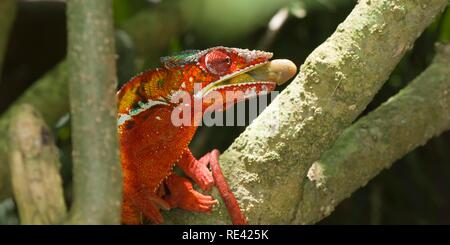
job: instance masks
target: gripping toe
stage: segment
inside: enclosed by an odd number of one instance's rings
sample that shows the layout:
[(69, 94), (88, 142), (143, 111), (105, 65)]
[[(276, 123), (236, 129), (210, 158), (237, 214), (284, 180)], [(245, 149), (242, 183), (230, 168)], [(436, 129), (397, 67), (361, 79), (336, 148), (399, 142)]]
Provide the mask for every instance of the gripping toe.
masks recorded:
[(166, 199), (172, 208), (178, 207), (189, 211), (200, 212), (211, 212), (212, 208), (217, 202), (217, 200), (214, 200), (211, 196), (200, 193), (193, 189), (191, 182), (187, 179), (179, 176), (175, 174), (171, 174), (167, 179), (166, 183), (170, 192), (170, 194)]

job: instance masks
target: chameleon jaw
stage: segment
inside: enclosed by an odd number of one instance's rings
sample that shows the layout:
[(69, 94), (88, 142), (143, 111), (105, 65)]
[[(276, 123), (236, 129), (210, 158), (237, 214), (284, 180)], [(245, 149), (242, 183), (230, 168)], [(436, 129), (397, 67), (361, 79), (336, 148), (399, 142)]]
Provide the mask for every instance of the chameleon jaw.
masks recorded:
[(258, 86), (264, 90), (266, 90), (261, 92), (269, 92), (273, 90), (276, 85), (281, 85), (295, 75), (297, 71), (297, 67), (292, 61), (285, 59), (278, 59), (269, 61), (257, 64), (246, 68), (232, 74), (227, 75), (216, 81), (209, 84), (198, 92), (194, 94), (195, 98), (199, 99), (207, 96), (210, 92), (215, 91), (228, 89), (229, 90), (234, 87), (247, 87), (249, 88)]
[(209, 93), (220, 88), (232, 84), (226, 83), (231, 79), (240, 75), (248, 72), (264, 65), (268, 63), (269, 63), (269, 61), (257, 64), (245, 68), (235, 72), (231, 74), (226, 75), (222, 77), (216, 81), (209, 84), (194, 94), (194, 98), (199, 99), (206, 96)]

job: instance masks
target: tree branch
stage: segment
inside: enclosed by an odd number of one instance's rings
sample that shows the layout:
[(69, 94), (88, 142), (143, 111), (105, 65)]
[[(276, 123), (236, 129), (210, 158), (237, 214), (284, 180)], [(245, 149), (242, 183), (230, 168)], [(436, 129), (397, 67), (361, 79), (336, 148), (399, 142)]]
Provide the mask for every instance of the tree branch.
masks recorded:
[(116, 125), (117, 106), (116, 91), (117, 83), (115, 62), (116, 58), (114, 44), (114, 30), (112, 20), (112, 5), (111, 0), (68, 0), (67, 5), (68, 27), (68, 61), (70, 69), (69, 84), (69, 90), (71, 109), (74, 176), (74, 200), (69, 223), (84, 224), (119, 224), (122, 187), (122, 180), (120, 162), (118, 150), (118, 139)]
[(59, 171), (60, 166), (58, 150), (53, 141), (50, 130), (43, 120), (39, 112), (29, 105), (24, 104), (16, 108), (17, 111), (11, 120), (9, 137), (11, 142), (10, 155), (10, 165), (12, 182), (14, 191), (14, 196), (19, 212), (20, 219), (22, 224), (56, 224), (62, 221), (66, 214), (66, 206), (64, 200), (62, 183)]
[[(299, 75), (249, 127), (240, 135), (220, 159), (224, 174), (228, 179), (231, 187), (250, 223), (275, 224), (296, 222), (298, 209), (297, 205), (304, 198), (303, 188), (308, 170), (311, 166), (342, 132), (364, 109), (401, 59), (404, 53), (412, 47), (414, 41), (432, 21), (447, 5), (448, 0), (432, 0), (427, 2), (404, 0), (361, 0), (343, 23), (339, 25), (335, 33), (309, 56), (300, 70)], [(176, 223), (223, 223), (229, 220), (222, 204), (213, 216), (189, 214), (180, 211), (170, 213), (166, 219)]]
[[(7, 135), (11, 117), (15, 114), (13, 113), (19, 110), (15, 109), (23, 104), (32, 104), (36, 110), (42, 112), (42, 116), (49, 125), (54, 125), (58, 119), (68, 111), (69, 107), (67, 80), (66, 63), (62, 63), (45, 75), (33, 85), (4, 113), (0, 119), (0, 135)], [(0, 201), (12, 195), (11, 189), (10, 172), (8, 162), (8, 137), (0, 137)]]
[(332, 148), (324, 153), (319, 161), (315, 162), (309, 171), (308, 178), (304, 186), (303, 197), (298, 206), (297, 216), (293, 222), (298, 223), (314, 223), (329, 215), (340, 202), (351, 195), (354, 191), (363, 186), (383, 170), (390, 167), (395, 161), (433, 137), (438, 135), (450, 128), (450, 68), (450, 44), (438, 48), (438, 52), (432, 64), (418, 77), (405, 88), (374, 111), (370, 113), (345, 130), (335, 143)]
[(2, 70), (4, 58), (6, 53), (6, 49), (9, 38), (9, 34), (14, 21), (15, 20), (17, 3), (16, 0), (4, 0), (0, 1), (0, 84), (1, 82)]

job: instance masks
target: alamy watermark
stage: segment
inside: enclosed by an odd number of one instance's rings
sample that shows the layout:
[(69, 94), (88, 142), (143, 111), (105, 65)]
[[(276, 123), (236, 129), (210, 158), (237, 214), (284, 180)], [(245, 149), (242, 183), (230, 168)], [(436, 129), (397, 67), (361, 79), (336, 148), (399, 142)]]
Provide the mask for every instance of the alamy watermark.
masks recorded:
[[(172, 96), (170, 102), (177, 105), (172, 112), (171, 117), (171, 121), (174, 126), (230, 126), (246, 126), (246, 122), (251, 123), (269, 104), (279, 93), (279, 91), (272, 91), (268, 92), (261, 86), (258, 90), (256, 87), (250, 88), (243, 91), (241, 90), (220, 92), (215, 90), (207, 92), (203, 96), (201, 88), (194, 88), (194, 96), (185, 91), (178, 91)], [(275, 132), (278, 128), (278, 117), (272, 117), (267, 128), (268, 131)], [(238, 103), (246, 100), (249, 98), (248, 103)]]

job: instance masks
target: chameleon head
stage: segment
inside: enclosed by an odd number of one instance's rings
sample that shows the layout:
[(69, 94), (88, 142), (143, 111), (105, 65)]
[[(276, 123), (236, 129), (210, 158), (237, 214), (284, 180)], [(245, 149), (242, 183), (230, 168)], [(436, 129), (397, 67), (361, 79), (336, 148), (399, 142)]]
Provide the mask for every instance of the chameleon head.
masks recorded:
[(282, 84), (291, 78), (296, 74), (297, 68), (293, 62), (284, 59), (280, 59), (269, 61), (273, 57), (272, 53), (256, 50), (223, 47), (219, 46), (201, 51), (186, 51), (177, 55), (160, 58), (167, 69), (178, 69), (183, 66), (185, 78), (182, 80), (191, 82), (183, 86), (188, 92), (192, 94), (194, 99), (201, 100), (204, 107), (215, 108), (211, 105), (229, 106), (240, 101), (273, 91), (277, 85)]

